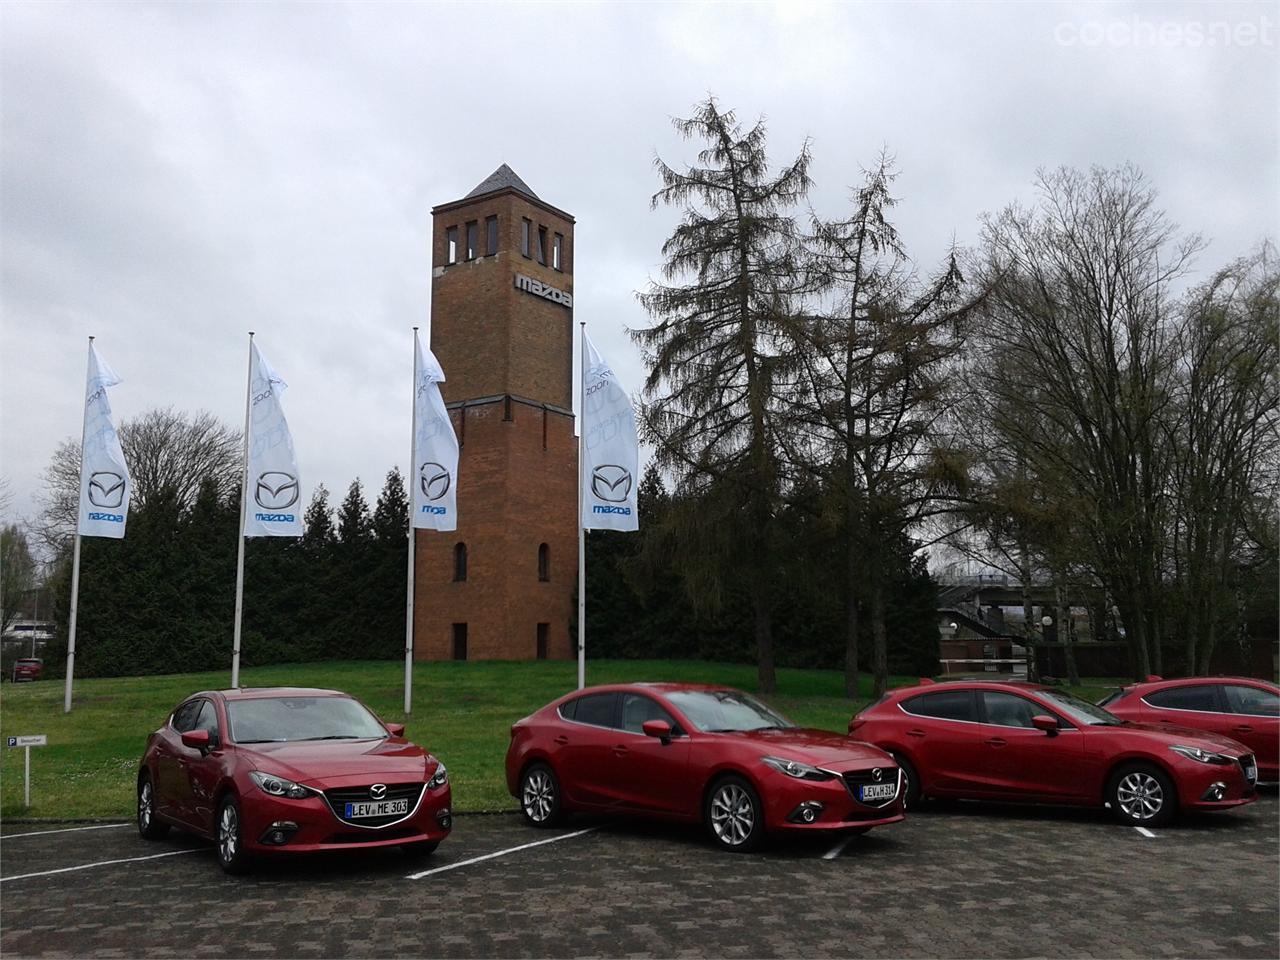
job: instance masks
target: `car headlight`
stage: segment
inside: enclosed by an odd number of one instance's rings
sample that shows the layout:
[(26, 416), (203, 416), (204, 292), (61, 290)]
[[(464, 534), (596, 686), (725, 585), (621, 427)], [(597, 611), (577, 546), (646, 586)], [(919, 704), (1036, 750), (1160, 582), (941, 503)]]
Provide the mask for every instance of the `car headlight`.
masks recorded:
[(301, 799), (312, 795), (313, 791), (290, 780), (260, 771), (251, 771), (249, 775), (255, 784), (264, 792), (272, 796), (296, 799)]
[(448, 784), (448, 775), (446, 767), (443, 763), (438, 762), (438, 767), (426, 785), (426, 789), (430, 790), (439, 788)]
[(1233, 763), (1232, 758), (1220, 754), (1209, 752), (1194, 746), (1176, 744), (1169, 746), (1171, 750), (1185, 757), (1202, 763), (1223, 765)]
[(815, 781), (825, 781), (834, 779), (834, 774), (828, 772), (807, 764), (784, 758), (766, 756), (761, 759), (766, 764), (782, 773), (794, 778)]

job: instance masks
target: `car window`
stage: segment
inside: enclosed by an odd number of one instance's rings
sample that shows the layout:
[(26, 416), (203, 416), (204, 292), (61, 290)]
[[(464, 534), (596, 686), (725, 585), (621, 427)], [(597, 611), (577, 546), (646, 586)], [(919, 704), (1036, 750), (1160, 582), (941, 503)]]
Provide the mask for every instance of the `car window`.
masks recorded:
[(193, 729), (201, 706), (205, 701), (201, 699), (194, 699), (183, 704), (175, 710), (172, 720), (173, 728), (180, 733), (188, 732)]
[(578, 699), (573, 699), (561, 704), (558, 711), (562, 718), (568, 720), (574, 721)]
[(603, 727), (613, 727), (617, 696), (613, 693), (602, 693), (600, 694), (591, 694), (578, 698), (574, 702), (574, 718), (576, 722), (591, 725)]
[(1230, 713), (1254, 716), (1280, 716), (1280, 696), (1274, 692), (1255, 687), (1233, 684), (1223, 686)]
[(219, 729), (215, 707), (209, 700), (203, 700), (192, 730), (204, 730), (209, 732), (211, 740), (219, 739)]
[(1220, 709), (1213, 684), (1170, 687), (1149, 693), (1142, 698), (1150, 705), (1162, 708), (1210, 712), (1219, 712)]
[(643, 733), (643, 722), (650, 720), (661, 720), (667, 722), (673, 729), (678, 726), (669, 713), (651, 697), (628, 693), (623, 696), (622, 728), (632, 733)]
[(925, 717), (973, 722), (977, 721), (976, 709), (972, 693), (968, 689), (930, 693), (910, 698), (901, 704), (903, 710), (910, 714)]
[(981, 691), (986, 723), (1010, 727), (1033, 728), (1032, 717), (1039, 715), (1049, 715), (1046, 709), (1021, 696), (993, 691)]

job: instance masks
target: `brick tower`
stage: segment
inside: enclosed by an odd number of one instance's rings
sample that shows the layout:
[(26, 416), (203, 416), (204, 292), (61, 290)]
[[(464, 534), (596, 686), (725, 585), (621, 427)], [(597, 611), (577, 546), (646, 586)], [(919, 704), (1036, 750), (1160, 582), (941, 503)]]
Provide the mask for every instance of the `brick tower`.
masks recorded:
[(573, 217), (541, 200), (505, 163), (465, 197), (433, 208), (431, 346), (448, 378), (442, 389), (461, 447), (458, 480), (458, 529), (454, 534), (416, 531), (414, 659), (567, 659), (577, 656), (569, 634), (577, 567), (577, 450), (572, 409), (573, 314), (572, 309)]

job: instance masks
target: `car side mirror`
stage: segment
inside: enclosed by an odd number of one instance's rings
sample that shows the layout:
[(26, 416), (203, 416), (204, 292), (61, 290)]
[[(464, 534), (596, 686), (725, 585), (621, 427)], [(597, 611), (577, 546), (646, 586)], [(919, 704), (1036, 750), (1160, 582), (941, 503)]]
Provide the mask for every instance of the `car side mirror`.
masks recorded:
[(1051, 737), (1057, 735), (1058, 731), (1058, 723), (1055, 718), (1047, 715), (1037, 715), (1032, 717), (1032, 725), (1037, 729), (1043, 731)]
[(403, 737), (405, 732), (405, 725), (397, 723), (388, 723), (386, 726), (390, 734), (394, 737)]
[(643, 722), (642, 727), (642, 731), (646, 736), (658, 738), (665, 744), (670, 742), (672, 734), (672, 726), (666, 721), (658, 719), (652, 719)]
[(206, 753), (211, 747), (211, 742), (209, 730), (199, 729), (196, 730), (186, 731), (181, 734), (181, 740), (185, 747), (198, 750), (202, 753)]

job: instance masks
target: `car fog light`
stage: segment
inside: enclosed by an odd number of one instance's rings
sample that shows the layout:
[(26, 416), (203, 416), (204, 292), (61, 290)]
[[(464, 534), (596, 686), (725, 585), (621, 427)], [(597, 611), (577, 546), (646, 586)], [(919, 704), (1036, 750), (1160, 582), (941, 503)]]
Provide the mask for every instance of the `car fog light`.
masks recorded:
[(1215, 782), (1206, 790), (1200, 799), (1211, 801), (1219, 801), (1223, 799), (1227, 790), (1225, 782)]
[(261, 843), (269, 845), (282, 845), (287, 843), (298, 830), (298, 824), (291, 821), (276, 821), (269, 826), (260, 839)]
[(795, 808), (787, 818), (791, 822), (798, 823), (811, 824), (816, 821), (824, 808), (822, 803), (815, 801), (805, 801)]

